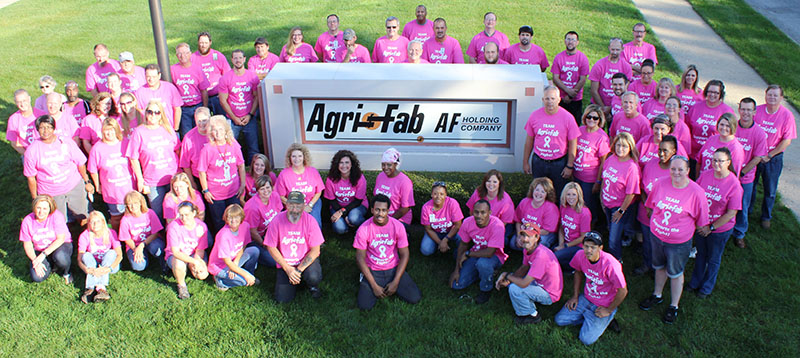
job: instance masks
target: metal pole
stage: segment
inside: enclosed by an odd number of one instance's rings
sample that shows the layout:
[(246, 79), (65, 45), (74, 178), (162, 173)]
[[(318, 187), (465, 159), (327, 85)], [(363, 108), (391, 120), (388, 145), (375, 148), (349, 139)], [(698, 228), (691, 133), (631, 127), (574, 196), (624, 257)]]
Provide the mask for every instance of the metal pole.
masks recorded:
[(160, 66), (163, 81), (172, 82), (170, 68), (169, 56), (164, 29), (164, 22), (160, 0), (149, 0), (149, 5), (154, 39), (159, 68)]

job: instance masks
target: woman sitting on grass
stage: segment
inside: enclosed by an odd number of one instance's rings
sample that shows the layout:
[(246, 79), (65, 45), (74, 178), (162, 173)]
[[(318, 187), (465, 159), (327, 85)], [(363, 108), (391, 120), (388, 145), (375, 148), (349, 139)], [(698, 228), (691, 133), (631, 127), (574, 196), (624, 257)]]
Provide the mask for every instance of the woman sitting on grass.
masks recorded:
[(19, 235), (19, 241), (23, 242), (24, 251), (30, 262), (30, 271), (31, 279), (35, 282), (41, 282), (48, 278), (53, 271), (53, 266), (61, 273), (66, 284), (72, 283), (72, 278), (70, 274), (71, 258), (73, 247), (71, 235), (67, 227), (64, 215), (56, 209), (55, 199), (48, 195), (39, 195), (32, 202), (33, 212), (23, 219)]
[(423, 255), (430, 256), (438, 249), (441, 253), (445, 253), (450, 249), (449, 245), (451, 241), (457, 244), (462, 239), (457, 235), (460, 228), (464, 217), (459, 204), (456, 200), (447, 195), (447, 184), (441, 181), (437, 181), (433, 183), (431, 195), (432, 199), (422, 206), (420, 220), (424, 228), (425, 233), (422, 239), (420, 249)]
[(222, 218), (226, 224), (216, 235), (215, 244), (209, 256), (208, 271), (213, 276), (217, 288), (222, 291), (227, 291), (230, 287), (251, 286), (259, 282), (253, 275), (259, 261), (259, 249), (245, 246), (251, 242), (249, 224), (244, 221), (245, 214), (243, 208), (237, 204), (227, 206)]
[(116, 233), (108, 227), (105, 217), (100, 211), (94, 211), (89, 214), (89, 221), (87, 229), (79, 236), (78, 247), (79, 266), (86, 274), (85, 290), (81, 297), (81, 302), (86, 303), (93, 301), (91, 297), (94, 293), (94, 302), (101, 302), (111, 298), (107, 290), (110, 274), (118, 271), (122, 257), (121, 246)]
[(166, 263), (172, 270), (177, 283), (178, 299), (188, 299), (190, 295), (185, 280), (187, 268), (196, 279), (203, 280), (208, 276), (207, 266), (204, 260), (205, 251), (208, 246), (208, 227), (197, 216), (197, 208), (190, 202), (186, 201), (178, 204), (178, 218), (168, 225), (167, 232)]
[(160, 235), (163, 228), (154, 210), (149, 210), (144, 196), (136, 191), (130, 191), (124, 199), (126, 209), (120, 223), (119, 236), (120, 242), (124, 242), (126, 246), (126, 255), (134, 271), (142, 271), (148, 266), (149, 258), (157, 259), (163, 272), (165, 268), (164, 257), (165, 242)]

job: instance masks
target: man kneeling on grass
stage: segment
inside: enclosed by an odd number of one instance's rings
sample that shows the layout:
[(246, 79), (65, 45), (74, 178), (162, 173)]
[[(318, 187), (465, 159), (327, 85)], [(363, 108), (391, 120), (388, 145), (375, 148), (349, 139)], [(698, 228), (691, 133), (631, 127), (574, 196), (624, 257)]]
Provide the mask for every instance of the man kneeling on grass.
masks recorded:
[(356, 250), (356, 260), (361, 271), (358, 295), (358, 307), (363, 310), (369, 310), (374, 306), (378, 299), (396, 294), (403, 300), (412, 304), (419, 302), (421, 298), (420, 290), (405, 270), (409, 260), (408, 239), (404, 225), (398, 220), (389, 216), (390, 199), (381, 193), (373, 198), (371, 209), (373, 217), (365, 221), (357, 231), (353, 245)]
[[(618, 332), (619, 326), (614, 318), (617, 308), (625, 298), (628, 292), (620, 262), (612, 255), (603, 251), (602, 238), (596, 231), (591, 231), (584, 236), (583, 243), (583, 252), (577, 252), (570, 262), (570, 266), (575, 269), (573, 284), (573, 294), (562, 309), (555, 315), (555, 323), (560, 326), (582, 324), (579, 339), (586, 345), (591, 345), (601, 336), (608, 326)], [(579, 294), (584, 277), (586, 282), (583, 294)]]
[(516, 314), (514, 321), (518, 324), (524, 324), (539, 323), (542, 319), (536, 308), (535, 303), (549, 305), (560, 300), (563, 287), (563, 279), (560, 265), (552, 251), (545, 246), (540, 244), (540, 227), (534, 223), (526, 223), (521, 228), (518, 238), (518, 247), (523, 248), (523, 264), (513, 273), (505, 272), (501, 273), (495, 285), (498, 290), (504, 287), (509, 287), (509, 295)]

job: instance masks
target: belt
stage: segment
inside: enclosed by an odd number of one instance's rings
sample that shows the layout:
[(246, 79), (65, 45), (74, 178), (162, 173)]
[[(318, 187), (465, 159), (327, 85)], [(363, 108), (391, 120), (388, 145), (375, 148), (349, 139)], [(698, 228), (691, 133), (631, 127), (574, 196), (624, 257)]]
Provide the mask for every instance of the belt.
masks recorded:
[(556, 162), (566, 158), (566, 155), (563, 156), (556, 159), (549, 160), (541, 158), (541, 157), (536, 154), (534, 154), (535, 157), (542, 161), (549, 163)]

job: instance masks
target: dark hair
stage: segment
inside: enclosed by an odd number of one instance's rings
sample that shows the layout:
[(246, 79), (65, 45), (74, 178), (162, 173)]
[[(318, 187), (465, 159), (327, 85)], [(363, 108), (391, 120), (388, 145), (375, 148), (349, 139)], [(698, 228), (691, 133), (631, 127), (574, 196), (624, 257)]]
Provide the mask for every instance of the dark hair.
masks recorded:
[(571, 34), (574, 34), (579, 41), (579, 34), (575, 31), (570, 31), (565, 34), (565, 38)]
[(184, 201), (180, 203), (179, 203), (177, 207), (176, 206), (176, 211), (178, 211), (184, 207), (188, 207), (191, 208), (192, 211), (196, 213), (198, 212), (198, 208), (190, 201)]
[(734, 173), (735, 173), (732, 162), (732, 155), (728, 147), (721, 147), (717, 149), (716, 149), (714, 153), (721, 153), (725, 154), (728, 158), (729, 161), (728, 170)]
[(267, 39), (263, 37), (259, 37), (255, 40), (254, 45), (255, 46), (261, 44), (269, 46)]
[(239, 49), (234, 49), (236, 50), (232, 51), (232, 55), (237, 53), (241, 53), (244, 58), (245, 54), (243, 50)]
[(650, 127), (653, 128), (655, 124), (663, 124), (667, 126), (668, 126), (670, 134), (671, 133), (672, 133), (674, 129), (674, 125), (666, 114), (659, 114), (651, 120), (651, 122)]
[(38, 117), (35, 121), (35, 125), (37, 130), (38, 131), (41, 124), (44, 123), (50, 124), (54, 129), (55, 127), (55, 119), (50, 115), (43, 115)]
[(338, 16), (338, 15), (335, 14), (331, 14), (327, 16), (326, 19), (326, 20), (331, 17), (335, 17), (338, 23), (339, 20), (340, 22), (340, 20)]
[(473, 204), (473, 208), (480, 204), (486, 204), (490, 209), (491, 211), (491, 205), (488, 200), (484, 199), (480, 199)]
[(603, 245), (603, 241), (602, 237), (599, 232), (595, 231), (591, 231), (586, 234), (585, 234), (583, 239), (582, 241), (583, 243), (590, 242), (594, 243), (596, 245), (601, 246)]
[(678, 141), (676, 137), (673, 135), (669, 134), (664, 136), (663, 136), (661, 141), (662, 143), (665, 142), (670, 143), (672, 144), (674, 149), (677, 151), (678, 145)]
[(707, 92), (709, 87), (713, 85), (720, 87), (720, 100), (721, 102), (724, 98), (725, 94), (725, 88), (724, 84), (721, 80), (713, 79), (708, 82), (704, 88), (703, 93), (704, 97), (707, 96)]
[(751, 103), (755, 107), (757, 106), (757, 102), (751, 97), (746, 97), (742, 99), (741, 99), (739, 103), (740, 105), (743, 103)]
[(386, 203), (388, 207), (391, 207), (391, 202), (390, 198), (383, 194), (376, 194), (372, 199), (370, 207), (373, 208), (377, 202)]
[(145, 66), (145, 71), (152, 70), (157, 70), (160, 75), (161, 71), (160, 67), (156, 64), (155, 64), (152, 63)]
[(485, 198), (488, 193), (485, 185), (491, 176), (496, 176), (499, 182), (497, 199), (502, 199), (505, 192), (504, 187), (504, 181), (502, 175), (499, 170), (494, 169), (490, 169), (484, 176), (481, 184), (476, 188), (480, 198)]
[(780, 91), (780, 95), (783, 96), (784, 96), (784, 92), (781, 86), (777, 84), (771, 84), (766, 88), (765, 93), (769, 91), (770, 90), (777, 89)]
[(654, 69), (655, 69), (655, 64), (653, 60), (651, 59), (646, 59), (641, 63), (640, 67), (646, 67), (648, 66)]
[(613, 79), (621, 78), (624, 79), (625, 83), (627, 83), (630, 81), (624, 73), (620, 72), (613, 74), (611, 80), (613, 81)]
[(341, 173), (338, 167), (340, 162), (344, 157), (348, 157), (351, 161), (351, 168), (349, 176), (349, 180), (352, 185), (356, 186), (362, 175), (359, 161), (354, 153), (348, 150), (338, 150), (333, 157), (331, 161), (328, 177), (334, 181), (339, 181), (341, 178)]
[(433, 21), (434, 23), (439, 22), (443, 22), (445, 25), (446, 27), (446, 20), (444, 18), (440, 17), (438, 18), (437, 18)]
[(211, 36), (208, 31), (203, 31), (199, 33), (198, 33), (197, 37), (198, 41), (201, 37), (205, 36), (206, 37), (211, 41)]

